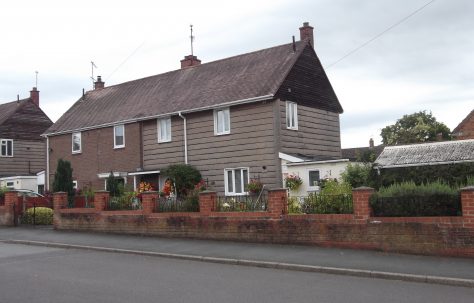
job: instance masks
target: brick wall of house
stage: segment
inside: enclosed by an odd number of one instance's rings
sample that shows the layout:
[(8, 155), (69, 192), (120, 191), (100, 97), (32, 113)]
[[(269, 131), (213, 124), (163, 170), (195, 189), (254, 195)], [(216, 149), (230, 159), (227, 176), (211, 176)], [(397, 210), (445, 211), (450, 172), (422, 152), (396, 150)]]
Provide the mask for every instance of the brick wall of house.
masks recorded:
[(286, 244), (297, 244), (352, 248), (371, 249), (394, 252), (434, 255), (466, 256), (474, 258), (474, 188), (470, 187), (462, 191), (463, 216), (455, 217), (447, 217), (375, 218), (370, 216), (367, 197), (370, 189), (364, 188), (353, 192), (355, 203), (354, 214), (330, 215), (286, 215), (286, 203), (287, 195), (285, 190), (274, 190), (269, 193), (269, 211), (249, 213), (241, 212), (214, 212), (216, 192), (201, 193), (200, 202), (201, 213), (150, 213), (150, 209), (134, 211), (104, 211), (96, 209), (56, 209), (55, 229), (99, 231), (114, 233), (141, 234), (168, 237), (175, 237)]
[[(70, 161), (73, 169), (73, 179), (78, 181), (78, 187), (82, 188), (85, 186), (91, 187), (97, 190), (104, 189), (104, 180), (98, 178), (97, 174), (102, 173), (109, 173), (110, 171), (127, 172), (134, 172), (137, 168), (141, 167), (141, 140), (140, 123), (125, 124), (125, 148), (114, 149), (114, 137), (113, 127), (104, 128), (93, 130), (83, 131), (81, 135), (82, 145), (82, 153), (78, 154), (72, 154), (72, 134), (67, 134), (49, 137), (50, 155), (50, 188), (52, 189), (53, 180), (59, 158)], [(133, 179), (128, 176), (127, 183), (133, 185)]]
[(474, 139), (474, 114), (471, 113), (462, 124), (459, 128), (455, 134), (455, 138), (458, 140)]

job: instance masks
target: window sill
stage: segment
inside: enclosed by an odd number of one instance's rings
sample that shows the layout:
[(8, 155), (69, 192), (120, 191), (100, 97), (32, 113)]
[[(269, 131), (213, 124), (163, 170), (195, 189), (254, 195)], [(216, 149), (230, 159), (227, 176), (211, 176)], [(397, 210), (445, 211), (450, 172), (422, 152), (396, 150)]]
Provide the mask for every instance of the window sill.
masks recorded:
[(78, 154), (82, 154), (82, 151), (73, 151), (72, 154), (74, 155)]
[(164, 143), (168, 143), (173, 141), (171, 140), (160, 140), (156, 142), (159, 144)]
[(114, 146), (114, 150), (119, 149), (124, 149), (125, 147), (125, 145), (121, 146)]
[(248, 192), (244, 192), (246, 193), (225, 193), (225, 196), (230, 197), (241, 196), (245, 196), (249, 195)]
[(288, 127), (285, 129), (297, 131), (298, 129), (298, 127)]
[(216, 133), (213, 135), (217, 136), (230, 135), (231, 134), (230, 131), (228, 132), (220, 133)]

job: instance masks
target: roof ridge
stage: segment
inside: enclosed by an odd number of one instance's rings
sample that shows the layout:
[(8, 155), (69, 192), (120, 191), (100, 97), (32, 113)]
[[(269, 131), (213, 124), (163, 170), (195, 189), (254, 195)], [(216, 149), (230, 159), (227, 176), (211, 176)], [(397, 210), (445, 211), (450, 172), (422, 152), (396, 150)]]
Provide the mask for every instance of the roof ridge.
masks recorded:
[(450, 141), (432, 142), (418, 143), (401, 145), (387, 146), (385, 147), (388, 149), (396, 149), (412, 147), (425, 146), (441, 145), (450, 144), (458, 144), (474, 142), (474, 139), (467, 139), (465, 140), (454, 140)]
[[(215, 64), (229, 60), (234, 59), (241, 57), (246, 56), (265, 51), (281, 47), (293, 45), (292, 41), (291, 43), (282, 44), (253, 51), (228, 57), (223, 58), (212, 61), (206, 62), (199, 65), (194, 66), (186, 68), (185, 69), (181, 68), (153, 75), (127, 81), (119, 83), (104, 87), (105, 88), (99, 89), (102, 91), (110, 88), (129, 83), (134, 83), (134, 82), (152, 78), (174, 73), (187, 70), (193, 68), (191, 69), (199, 68), (203, 66), (207, 66), (211, 64)], [(295, 41), (296, 45), (301, 44), (305, 45), (299, 50), (296, 51), (301, 53), (301, 52), (306, 46), (309, 43), (306, 41)], [(86, 94), (96, 91), (94, 89), (86, 92)], [(292, 67), (296, 61), (292, 63)], [(284, 82), (284, 77), (283, 80)]]

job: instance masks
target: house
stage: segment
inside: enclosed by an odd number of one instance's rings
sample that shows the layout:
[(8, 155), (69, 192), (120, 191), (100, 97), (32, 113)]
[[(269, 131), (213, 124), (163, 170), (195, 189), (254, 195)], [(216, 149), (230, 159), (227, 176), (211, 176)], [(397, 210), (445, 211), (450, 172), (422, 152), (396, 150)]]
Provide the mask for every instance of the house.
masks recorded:
[(313, 28), (307, 22), (300, 29), (300, 41), (269, 48), (203, 64), (195, 55), (184, 56), (180, 69), (149, 77), (107, 87), (99, 76), (94, 89), (86, 93), (44, 134), (50, 147), (46, 182), (51, 183), (59, 157), (70, 161), (73, 168), (73, 177), (79, 189), (85, 186), (104, 189), (106, 179), (111, 172), (129, 186), (136, 188), (139, 181), (148, 181), (160, 189), (167, 178), (159, 173), (170, 164), (185, 163), (197, 168), (212, 189), (227, 195), (245, 195), (245, 185), (252, 179), (258, 179), (269, 188), (280, 188), (282, 184), (281, 156), (295, 154), (302, 154), (311, 157), (341, 158), (339, 115), (343, 110), (314, 50)]
[(33, 87), (28, 98), (0, 104), (0, 187), (6, 187), (14, 189), (25, 189), (38, 190), (37, 185), (37, 173), (45, 170), (46, 156), (46, 140), (40, 136), (45, 131), (53, 124), (52, 122), (39, 106), (39, 92), (36, 87)]
[(473, 139), (474, 139), (474, 110), (472, 110), (458, 126), (452, 131), (452, 135), (456, 140)]
[(342, 156), (343, 159), (347, 159), (351, 162), (373, 162), (380, 154), (384, 150), (384, 145), (380, 145), (374, 146), (374, 140), (371, 138), (369, 141), (369, 146), (367, 147), (345, 148), (341, 150)]

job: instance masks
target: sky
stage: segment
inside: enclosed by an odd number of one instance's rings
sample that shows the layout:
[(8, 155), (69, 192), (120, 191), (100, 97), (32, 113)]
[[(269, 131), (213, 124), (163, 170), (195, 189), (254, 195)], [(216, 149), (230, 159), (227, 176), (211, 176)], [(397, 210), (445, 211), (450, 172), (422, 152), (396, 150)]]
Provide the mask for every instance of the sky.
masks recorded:
[(92, 90), (91, 61), (95, 62), (94, 76), (101, 75), (107, 86), (179, 69), (181, 59), (190, 53), (189, 24), (194, 25), (194, 53), (203, 63), (291, 42), (293, 34), (299, 40), (299, 26), (308, 21), (314, 28), (315, 50), (344, 109), (344, 113), (340, 116), (342, 148), (367, 146), (370, 138), (381, 144), (380, 130), (384, 127), (394, 123), (405, 114), (426, 110), (451, 129), (455, 128), (474, 107), (474, 0), (319, 0), (161, 1), (91, 1), (16, 0), (0, 2), (0, 104), (28, 97), (32, 87), (36, 85), (36, 70), (38, 77), (37, 85), (40, 92), (40, 107), (55, 122), (82, 94), (82, 90)]

